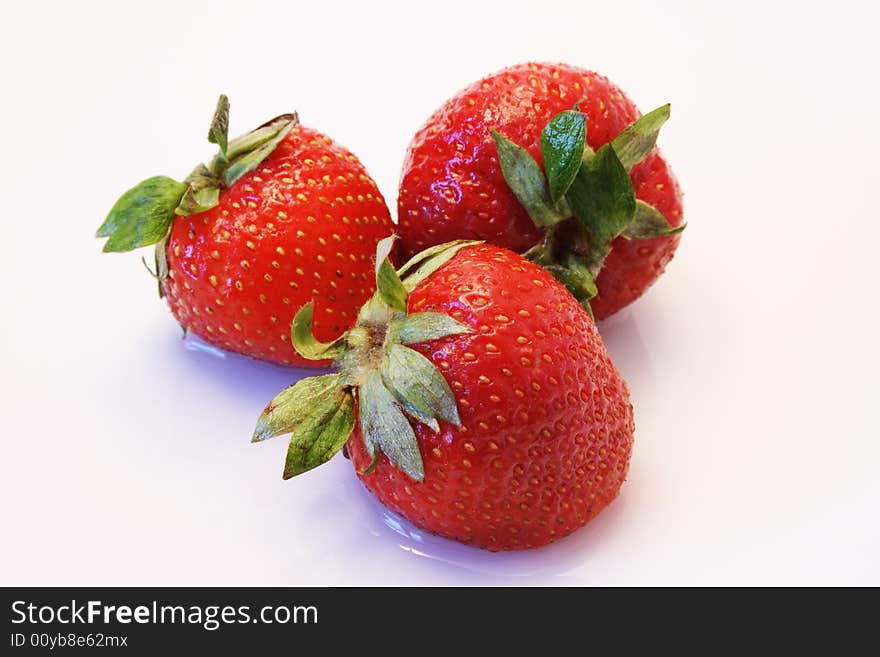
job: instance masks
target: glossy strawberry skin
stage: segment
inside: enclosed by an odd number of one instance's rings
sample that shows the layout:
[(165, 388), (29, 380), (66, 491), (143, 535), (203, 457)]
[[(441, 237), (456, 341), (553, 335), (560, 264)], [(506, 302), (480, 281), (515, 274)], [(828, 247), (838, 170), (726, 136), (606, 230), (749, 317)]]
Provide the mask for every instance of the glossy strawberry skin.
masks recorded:
[[(507, 68), (469, 86), (438, 109), (414, 137), (408, 149), (402, 173), (398, 203), (399, 230), (405, 255), (412, 255), (428, 246), (456, 239), (480, 239), (522, 253), (542, 239), (543, 231), (534, 225), (505, 182), (497, 158), (497, 150), (488, 129), (493, 128), (524, 148), (541, 164), (540, 133), (553, 116), (580, 101), (579, 109), (587, 115), (587, 143), (595, 150), (611, 140), (641, 115), (635, 105), (608, 79), (593, 72), (569, 66), (531, 63)], [(631, 243), (619, 237), (597, 280), (600, 295), (590, 302), (597, 319), (605, 318), (635, 300), (661, 275), (681, 239), (676, 235)], [(636, 197), (658, 208), (674, 227), (683, 222), (681, 193), (677, 181), (657, 149), (631, 171)]]
[[(628, 388), (615, 369), (589, 316), (571, 295), (544, 270), (509, 251), (488, 245), (468, 246), (413, 291), (408, 300), (408, 312), (432, 311), (445, 313), (474, 328), (475, 334), (455, 336), (415, 347), (440, 369), (457, 397), (462, 428), (442, 423), (439, 435), (419, 423), (415, 427), (425, 468), (425, 482), (416, 483), (382, 456), (373, 473), (357, 475), (382, 503), (430, 532), (493, 551), (539, 547), (564, 536), (585, 524), (616, 497), (628, 470), (634, 428)], [(355, 469), (361, 474), (371, 463), (357, 428), (347, 444)]]
[(175, 217), (166, 249), (169, 274), (162, 287), (173, 314), (185, 329), (222, 348), (285, 365), (316, 367), (327, 363), (305, 360), (296, 353), (290, 342), (290, 324), (298, 308), (315, 299), (314, 334), (322, 341), (332, 341), (353, 324), (360, 306), (372, 295), (374, 287), (373, 260), (377, 242), (392, 233), (392, 223), (384, 199), (360, 162), (347, 150), (313, 129), (297, 126), (258, 167), (221, 193), (219, 206), (199, 214)]

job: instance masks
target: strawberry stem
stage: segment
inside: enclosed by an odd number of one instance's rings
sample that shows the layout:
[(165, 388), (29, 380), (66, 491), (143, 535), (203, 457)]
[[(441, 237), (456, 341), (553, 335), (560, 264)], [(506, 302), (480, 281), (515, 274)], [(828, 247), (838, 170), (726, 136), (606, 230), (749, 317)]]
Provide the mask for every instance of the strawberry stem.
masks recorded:
[(594, 282), (611, 250), (612, 242), (619, 236), (629, 239), (648, 239), (670, 235), (682, 231), (683, 227), (672, 227), (659, 211), (636, 198), (628, 172), (654, 149), (660, 128), (670, 116), (670, 105), (664, 105), (635, 121), (610, 142), (594, 152), (586, 142), (586, 117), (575, 104), (574, 110), (566, 110), (554, 116), (541, 133), (541, 149), (547, 176), (527, 151), (492, 129), (500, 164), (506, 183), (537, 226), (544, 228), (544, 240), (526, 251), (523, 256), (543, 266), (570, 290), (589, 312), (589, 300), (599, 293)]
[(471, 328), (443, 314), (427, 312), (406, 314), (408, 292), (444, 265), (461, 249), (476, 242), (454, 242), (419, 253), (397, 272), (388, 259), (394, 237), (381, 240), (377, 248), (376, 293), (360, 310), (356, 326), (333, 343), (321, 343), (314, 338), (311, 329), (314, 306), (308, 303), (295, 316), (291, 330), (292, 344), (302, 356), (312, 359), (333, 358), (337, 373), (329, 376), (304, 379), (277, 395), (259, 418), (253, 440), (261, 440), (285, 433), (293, 433), (284, 477), (294, 476), (326, 461), (345, 444), (354, 426), (349, 420), (348, 399), (355, 399), (362, 437), (373, 462), (364, 473), (372, 472), (381, 454), (385, 454), (392, 464), (417, 481), (424, 479), (424, 468), (411, 419), (436, 432), (440, 431), (439, 421), (459, 425), (460, 419), (454, 395), (444, 377), (431, 361), (407, 345), (473, 332)]

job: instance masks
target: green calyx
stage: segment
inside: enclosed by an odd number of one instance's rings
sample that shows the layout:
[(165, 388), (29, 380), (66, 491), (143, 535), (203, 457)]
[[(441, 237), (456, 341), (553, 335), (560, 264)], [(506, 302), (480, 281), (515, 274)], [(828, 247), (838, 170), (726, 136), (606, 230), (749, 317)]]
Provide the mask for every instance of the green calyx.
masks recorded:
[(395, 466), (417, 481), (424, 480), (424, 469), (412, 421), (423, 424), (436, 433), (440, 431), (440, 421), (460, 427), (460, 419), (454, 395), (444, 377), (429, 359), (407, 346), (473, 332), (471, 328), (442, 313), (422, 312), (407, 314), (406, 306), (409, 293), (422, 281), (442, 267), (461, 249), (479, 242), (457, 241), (426, 249), (396, 271), (388, 258), (394, 237), (381, 240), (377, 248), (376, 275), (377, 292), (360, 310), (356, 326), (332, 343), (322, 343), (314, 337), (311, 330), (314, 306), (311, 302), (300, 309), (292, 322), (291, 343), (303, 357), (313, 360), (333, 359), (336, 373), (304, 379), (284, 390), (271, 401), (258, 419), (253, 438), (256, 442), (284, 434), (292, 434), (284, 471), (284, 479), (298, 475), (327, 461), (344, 446), (355, 426), (355, 400), (361, 434), (372, 463), (362, 474), (372, 473), (382, 453)]
[[(163, 175), (146, 179), (123, 194), (112, 208), (97, 232), (97, 237), (107, 237), (104, 252), (126, 252), (143, 246), (157, 245), (157, 249), (163, 248), (175, 216), (200, 213), (218, 205), (221, 191), (255, 168), (268, 156), (299, 121), (296, 113), (280, 115), (251, 132), (232, 140), (228, 140), (229, 102), (225, 95), (221, 95), (208, 134), (208, 141), (219, 146), (219, 152), (208, 165), (200, 164), (182, 183)], [(165, 257), (157, 255), (156, 276), (164, 276), (160, 261)]]
[(651, 239), (681, 232), (685, 226), (673, 227), (657, 209), (636, 199), (628, 171), (644, 159), (654, 148), (660, 129), (670, 115), (670, 105), (664, 105), (635, 121), (610, 142), (594, 152), (586, 142), (586, 116), (576, 108), (558, 113), (542, 131), (540, 143), (544, 172), (529, 153), (496, 131), (491, 131), (497, 147), (500, 167), (507, 183), (536, 225), (545, 228), (545, 239), (523, 255), (545, 267), (570, 290), (589, 312), (589, 302), (598, 292), (595, 281), (611, 248), (611, 243), (619, 236), (629, 239)]

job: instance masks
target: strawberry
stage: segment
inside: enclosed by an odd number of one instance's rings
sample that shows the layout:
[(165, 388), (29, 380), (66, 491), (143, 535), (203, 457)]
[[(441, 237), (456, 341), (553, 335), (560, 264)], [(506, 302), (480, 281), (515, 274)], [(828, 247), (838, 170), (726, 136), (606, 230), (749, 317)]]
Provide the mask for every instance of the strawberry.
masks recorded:
[(681, 191), (672, 172), (654, 145), (658, 130), (669, 115), (669, 105), (641, 117), (637, 108), (614, 84), (599, 74), (570, 66), (532, 63), (511, 67), (476, 82), (442, 105), (411, 140), (403, 168), (398, 201), (399, 230), (405, 256), (429, 246), (460, 238), (485, 240), (518, 252), (550, 269), (598, 319), (606, 318), (636, 299), (660, 276), (677, 247), (683, 227)]
[(378, 241), (391, 233), (392, 225), (386, 203), (357, 157), (316, 130), (299, 125), (297, 115), (283, 115), (232, 141), (227, 139), (229, 101), (221, 95), (208, 138), (221, 150), (208, 167), (200, 164), (183, 183), (162, 176), (147, 179), (119, 198), (97, 235), (108, 238), (104, 251), (126, 251), (155, 243), (156, 272), (161, 292), (181, 326), (214, 345), (253, 357), (287, 365), (322, 366), (299, 356), (290, 344), (288, 327), (296, 311), (310, 301), (316, 302), (315, 333), (323, 340), (334, 340), (354, 323), (358, 308), (373, 294), (372, 259)]
[(595, 326), (577, 300), (544, 269), (501, 247), (463, 241), (437, 246), (414, 257), (397, 274), (384, 256), (390, 249), (390, 239), (379, 244), (376, 295), (362, 309), (356, 326), (335, 343), (321, 344), (308, 332), (313, 309), (308, 305), (295, 317), (291, 339), (305, 358), (335, 358), (337, 372), (300, 381), (279, 394), (260, 415), (254, 435), (255, 442), (293, 431), (284, 472), (285, 479), (320, 465), (345, 445), (360, 480), (381, 502), (425, 530), (492, 551), (540, 547), (566, 535), (588, 522), (616, 497), (628, 470), (634, 428), (628, 388), (611, 362)]

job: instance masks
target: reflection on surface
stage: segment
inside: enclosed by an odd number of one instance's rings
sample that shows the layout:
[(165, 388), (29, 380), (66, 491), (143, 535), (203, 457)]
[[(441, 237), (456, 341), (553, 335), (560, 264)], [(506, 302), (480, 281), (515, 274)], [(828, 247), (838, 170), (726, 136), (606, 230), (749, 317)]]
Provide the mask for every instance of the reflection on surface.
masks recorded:
[(601, 540), (606, 532), (611, 531), (626, 511), (624, 499), (619, 498), (588, 525), (556, 543), (534, 550), (493, 553), (445, 539), (423, 531), (408, 521), (383, 506), (362, 486), (352, 472), (339, 487), (340, 503), (351, 507), (355, 511), (351, 515), (367, 533), (384, 544), (376, 550), (383, 553), (389, 548), (401, 550), (417, 558), (428, 568), (443, 571), (445, 576), (455, 578), (463, 583), (478, 575), (481, 582), (527, 584), (529, 578), (539, 575), (564, 577), (568, 571), (582, 566), (591, 559), (591, 545)]
[[(312, 567), (325, 584), (345, 581), (355, 574), (373, 573), (374, 583), (419, 583), (419, 574), (453, 584), (478, 583), (488, 585), (543, 583), (551, 576), (554, 584), (565, 585), (570, 571), (588, 568), (596, 545), (600, 547), (627, 513), (625, 485), (619, 498), (585, 527), (558, 542), (536, 550), (492, 553), (426, 533), (382, 505), (361, 485), (348, 462), (339, 454), (327, 469), (284, 484), (281, 495), (271, 504), (277, 507), (278, 525), (286, 528), (281, 535), (292, 551), (309, 553)], [(187, 376), (197, 377), (216, 393), (208, 396), (217, 404), (252, 405), (255, 414), (281, 389), (304, 377), (325, 372), (279, 366), (221, 350), (190, 334), (183, 340), (187, 357), (174, 359), (188, 371)], [(610, 344), (623, 353), (634, 351), (630, 364), (640, 377), (648, 376), (647, 351), (633, 318), (629, 316), (605, 322), (601, 328)], [(296, 562), (290, 562), (291, 575), (300, 581), (303, 576)], [(287, 505), (295, 505), (299, 521), (290, 522)], [(170, 348), (181, 349), (176, 340)], [(277, 562), (273, 567), (284, 569)]]
[(221, 359), (226, 359), (229, 352), (208, 343), (199, 338), (192, 333), (188, 333), (184, 336), (183, 342), (185, 349), (192, 351), (205, 353), (211, 356)]
[[(305, 377), (326, 373), (327, 370), (289, 367), (255, 359), (221, 349), (204, 341), (192, 333), (188, 333), (182, 340), (184, 348), (183, 358), (174, 358), (174, 363), (186, 365), (188, 374), (204, 380), (205, 384), (226, 390), (230, 403), (241, 403), (242, 400), (253, 407), (256, 416), (275, 395), (288, 386)], [(168, 347), (176, 350), (180, 350), (180, 343), (175, 340)]]
[(599, 323), (598, 328), (609, 355), (620, 373), (631, 386), (630, 378), (637, 377), (641, 380), (650, 376), (653, 369), (651, 353), (642, 336), (639, 326), (642, 322), (638, 321), (638, 314), (627, 308)]

